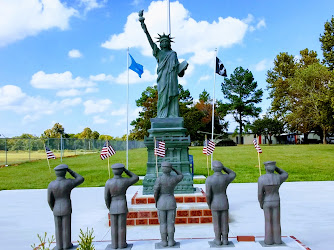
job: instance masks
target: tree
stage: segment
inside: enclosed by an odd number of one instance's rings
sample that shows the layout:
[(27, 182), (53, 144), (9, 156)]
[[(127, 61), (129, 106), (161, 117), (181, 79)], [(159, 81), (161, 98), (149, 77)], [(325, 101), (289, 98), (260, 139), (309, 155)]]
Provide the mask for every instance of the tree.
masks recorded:
[(296, 69), (296, 65), (294, 60), (294, 56), (285, 52), (278, 54), (274, 60), (274, 68), (268, 71), (266, 80), (268, 84), (269, 96), (272, 100), (271, 107), (271, 112), (277, 117), (283, 117), (286, 113), (288, 111), (287, 96), (289, 96), (289, 87), (288, 80), (293, 76)]
[(98, 139), (101, 140), (114, 140), (114, 137), (113, 137), (109, 135), (100, 135)]
[(291, 131), (299, 131), (303, 133), (305, 141), (307, 141), (307, 135), (315, 125), (308, 115), (309, 113), (308, 107), (301, 104), (301, 92), (296, 91), (291, 85), (295, 75), (296, 71), (300, 71), (314, 64), (319, 63), (316, 52), (307, 48), (300, 51), (300, 59), (298, 60), (292, 55), (285, 53), (281, 53), (277, 55), (274, 61), (274, 68), (268, 71), (267, 74), (268, 89), (270, 90), (269, 95), (272, 99), (271, 108), (271, 113), (274, 114), (274, 117), (287, 123)]
[(262, 89), (257, 89), (257, 83), (254, 79), (252, 72), (247, 69), (246, 70), (241, 67), (237, 67), (231, 75), (230, 78), (225, 78), (222, 84), (222, 90), (224, 97), (231, 102), (225, 105), (229, 111), (229, 113), (232, 113), (236, 122), (239, 123), (239, 143), (242, 143), (242, 131), (245, 125), (250, 122), (246, 119), (249, 117), (258, 117), (258, 116), (262, 110), (260, 107), (256, 107), (255, 104), (262, 102), (262, 97), (263, 93)]
[(323, 52), (324, 62), (331, 71), (334, 69), (334, 17), (332, 16), (331, 20), (326, 22), (324, 26), (324, 32), (322, 36), (321, 34), (319, 39), (321, 43), (321, 47)]
[(55, 123), (53, 127), (50, 129), (45, 130), (43, 134), (40, 136), (43, 138), (60, 138), (60, 135), (63, 134), (64, 134), (64, 130), (63, 126), (59, 123)]
[(92, 139), (92, 130), (88, 127), (86, 127), (79, 135), (79, 139)]
[(274, 118), (271, 118), (265, 115), (262, 119), (258, 119), (254, 121), (250, 127), (253, 133), (254, 133), (259, 136), (260, 135), (264, 135), (265, 137), (269, 137), (269, 144), (273, 143), (272, 142), (272, 136), (277, 136), (283, 133), (284, 131), (284, 123)]
[(131, 137), (136, 140), (143, 140), (144, 136), (148, 136), (148, 132), (147, 131), (150, 127), (151, 126), (150, 122), (150, 118), (156, 117), (157, 113), (157, 106), (158, 94), (157, 87), (156, 85), (153, 87), (148, 87), (141, 93), (141, 97), (137, 100), (136, 99), (136, 104), (137, 106), (142, 108), (142, 111), (139, 112), (139, 117), (132, 121), (131, 124), (134, 128), (131, 132)]
[(298, 69), (296, 70), (295, 75), (289, 82), (291, 91), (294, 95), (289, 97), (291, 111), (287, 116), (287, 121), (291, 124), (295, 126), (297, 130), (302, 131), (306, 129), (309, 131), (319, 126), (323, 133), (322, 137), (323, 139), (323, 143), (326, 144), (326, 135), (330, 132), (334, 130), (334, 110), (331, 105), (332, 93), (333, 78), (334, 74), (324, 66), (319, 63), (313, 63), (307, 67)]

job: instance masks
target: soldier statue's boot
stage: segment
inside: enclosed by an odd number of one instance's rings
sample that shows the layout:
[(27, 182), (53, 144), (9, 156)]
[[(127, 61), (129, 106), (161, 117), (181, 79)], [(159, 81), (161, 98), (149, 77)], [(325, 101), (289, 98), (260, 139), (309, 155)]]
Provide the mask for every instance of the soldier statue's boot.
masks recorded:
[(224, 245), (228, 245), (228, 234), (223, 234), (222, 237), (222, 244)]
[(123, 244), (119, 244), (119, 248), (127, 248), (128, 244), (126, 243), (121, 243)]
[(167, 233), (161, 233), (161, 237), (162, 241), (161, 239), (161, 244), (164, 248), (165, 247), (168, 245), (167, 240)]
[(221, 234), (219, 233), (215, 233), (215, 239), (213, 240), (214, 244), (219, 245), (217, 246), (222, 245), (221, 236)]
[(168, 246), (171, 247), (175, 245), (176, 243), (174, 239), (174, 232), (170, 232), (169, 234), (168, 232)]

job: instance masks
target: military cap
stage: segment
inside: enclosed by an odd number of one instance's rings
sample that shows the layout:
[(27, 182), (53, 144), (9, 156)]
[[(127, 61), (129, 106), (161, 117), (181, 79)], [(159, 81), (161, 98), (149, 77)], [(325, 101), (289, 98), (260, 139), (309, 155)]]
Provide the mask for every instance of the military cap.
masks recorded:
[(169, 162), (162, 162), (161, 165), (161, 167), (167, 167), (172, 168), (172, 164)]
[(120, 169), (125, 167), (124, 164), (118, 163), (116, 163), (112, 165), (111, 168), (114, 169)]
[(57, 166), (53, 169), (56, 170), (67, 170), (68, 169), (68, 165), (64, 164), (61, 164)]
[(276, 161), (268, 161), (264, 162), (264, 164), (265, 166), (276, 165)]
[(212, 167), (223, 168), (224, 167), (222, 163), (219, 161), (213, 161), (212, 163)]

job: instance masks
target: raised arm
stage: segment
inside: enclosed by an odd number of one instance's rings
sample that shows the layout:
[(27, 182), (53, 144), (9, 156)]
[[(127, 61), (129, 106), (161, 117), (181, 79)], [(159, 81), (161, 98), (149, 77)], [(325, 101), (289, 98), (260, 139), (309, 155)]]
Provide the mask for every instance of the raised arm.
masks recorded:
[(276, 166), (275, 170), (280, 176), (280, 183), (282, 184), (288, 177), (288, 173), (282, 169), (281, 169), (277, 167)]
[(130, 177), (129, 179), (130, 185), (134, 184), (135, 183), (139, 180), (139, 177), (137, 175), (125, 168), (124, 167), (124, 172)]
[(80, 175), (72, 170), (68, 168), (67, 170), (70, 174), (71, 176), (75, 178), (73, 181), (73, 183), (74, 187), (75, 187), (83, 183), (84, 182), (84, 178)]
[(152, 49), (153, 50), (155, 50), (156, 45), (153, 41), (148, 31), (145, 23), (144, 22), (145, 18), (143, 16), (143, 11), (145, 10), (141, 10), (141, 12), (140, 10), (138, 14), (139, 16), (139, 20), (141, 24), (141, 26), (143, 30), (146, 35)]
[(227, 173), (229, 178), (228, 178), (231, 183), (235, 178), (236, 176), (236, 173), (232, 170), (226, 167), (223, 167), (223, 171)]
[(177, 179), (179, 183), (183, 178), (183, 176), (182, 172), (172, 167), (172, 169), (177, 175)]

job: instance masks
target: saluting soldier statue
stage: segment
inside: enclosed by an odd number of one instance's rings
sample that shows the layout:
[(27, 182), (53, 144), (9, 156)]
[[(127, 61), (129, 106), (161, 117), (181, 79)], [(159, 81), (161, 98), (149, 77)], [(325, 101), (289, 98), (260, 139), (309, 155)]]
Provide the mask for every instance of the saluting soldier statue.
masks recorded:
[[(281, 169), (277, 167), (275, 161), (268, 161), (264, 162), (266, 173), (258, 178), (258, 198), (261, 208), (264, 212), (265, 222), (265, 238), (264, 243), (267, 245), (282, 244), (281, 236), (280, 213), (280, 201), (279, 190), (280, 186), (288, 177), (288, 173)], [(273, 173), (276, 171), (278, 174)]]
[[(219, 161), (213, 161), (212, 165), (214, 173), (212, 176), (208, 176), (206, 180), (206, 197), (207, 203), (210, 209), (211, 209), (214, 228), (215, 236), (213, 243), (216, 245), (228, 245), (229, 219), (228, 212), (229, 206), (228, 199), (226, 194), (226, 190), (229, 184), (234, 180), (236, 176), (235, 172), (223, 166), (223, 164)], [(222, 170), (227, 173), (223, 175)]]
[[(69, 166), (65, 164), (61, 164), (54, 168), (57, 179), (51, 182), (48, 187), (48, 202), (51, 209), (53, 211), (55, 224), (56, 246), (54, 249), (60, 250), (63, 249), (74, 249), (71, 240), (71, 217), (72, 209), (70, 196), (72, 189), (84, 182), (84, 178), (72, 170), (67, 167)], [(67, 172), (76, 179), (65, 179), (66, 171)]]
[[(127, 248), (129, 246), (126, 242), (126, 223), (128, 210), (126, 198), (126, 192), (129, 186), (130, 186), (137, 182), (140, 179), (137, 175), (126, 169), (124, 165), (120, 163), (116, 163), (111, 166), (114, 176), (112, 179), (107, 180), (105, 187), (105, 201), (106, 205), (109, 210), (110, 217), (111, 223), (111, 249), (123, 248)], [(123, 178), (122, 174), (124, 171), (130, 178)], [(108, 247), (105, 249), (109, 249)]]
[[(174, 190), (176, 186), (183, 178), (182, 173), (176, 169), (173, 168), (171, 163), (167, 162), (162, 162), (161, 167), (163, 174), (157, 178), (154, 187), (154, 196), (156, 204), (158, 211), (158, 217), (160, 225), (160, 232), (162, 241), (159, 244), (163, 247), (173, 247), (176, 243), (174, 239), (175, 227), (176, 205), (176, 201), (174, 195)], [(178, 175), (171, 175), (172, 170)]]

